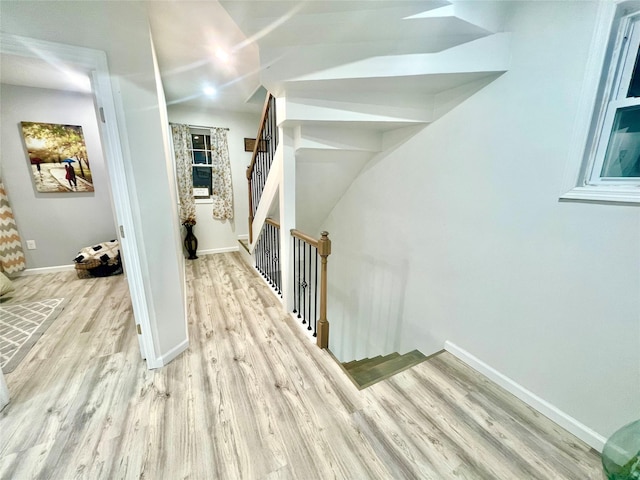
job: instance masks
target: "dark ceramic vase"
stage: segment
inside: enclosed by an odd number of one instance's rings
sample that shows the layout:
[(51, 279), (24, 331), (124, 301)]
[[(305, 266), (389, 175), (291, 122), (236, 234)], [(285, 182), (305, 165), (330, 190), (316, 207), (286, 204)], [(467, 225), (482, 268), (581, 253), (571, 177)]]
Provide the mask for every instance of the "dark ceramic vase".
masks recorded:
[(196, 255), (198, 243), (197, 237), (193, 234), (193, 225), (185, 224), (185, 227), (187, 231), (184, 241), (184, 245), (186, 250), (189, 254), (188, 259), (195, 259), (199, 258)]

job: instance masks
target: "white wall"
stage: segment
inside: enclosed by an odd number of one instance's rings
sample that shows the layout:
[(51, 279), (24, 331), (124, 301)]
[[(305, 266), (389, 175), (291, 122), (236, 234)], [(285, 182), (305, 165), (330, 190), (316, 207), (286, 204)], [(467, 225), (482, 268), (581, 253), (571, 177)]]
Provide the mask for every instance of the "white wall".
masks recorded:
[[(22, 241), (28, 269), (73, 264), (73, 259), (81, 248), (101, 242), (116, 238), (116, 230), (110, 197), (110, 188), (101, 146), (92, 95), (88, 94), (6, 85), (0, 85), (0, 140), (2, 147), (0, 154), (2, 177), (7, 190)], [(23, 121), (78, 125), (82, 126), (93, 178), (95, 192), (65, 193), (38, 193), (35, 188), (33, 177), (22, 139), (22, 131), (19, 123)], [(37, 250), (26, 250), (26, 239), (36, 240)]]
[(513, 31), (513, 59), (510, 71), (399, 147), (377, 156), (364, 169), (322, 226), (332, 234), (333, 252), (329, 260), (331, 349), (342, 360), (383, 353), (377, 348), (396, 347), (402, 351), (418, 347), (428, 354), (441, 348), (448, 339), (605, 437), (621, 426), (638, 417), (640, 403), (640, 210), (634, 206), (559, 202), (592, 31), (595, 24), (596, 2), (514, 2), (508, 30)]
[(161, 114), (164, 107), (158, 95), (146, 7), (145, 2), (74, 1), (64, 2), (31, 1), (27, 2), (1, 2), (0, 26), (3, 32), (44, 40), (106, 51), (118, 115), (118, 126), (126, 170), (138, 245), (138, 250), (155, 347), (160, 357), (169, 356), (187, 346), (184, 299), (182, 293), (180, 252), (176, 249), (180, 228), (175, 212), (176, 206), (171, 194), (172, 181), (165, 165), (166, 155), (162, 132), (166, 125)]
[(260, 120), (260, 112), (253, 113), (243, 113), (205, 109), (199, 110), (177, 106), (168, 106), (169, 122), (205, 126), (229, 128), (228, 135), (229, 156), (231, 165), (234, 203), (234, 219), (221, 221), (212, 218), (212, 203), (197, 203), (196, 208), (197, 224), (194, 231), (198, 239), (198, 251), (203, 253), (234, 248), (238, 248), (238, 237), (248, 235), (248, 199), (246, 173), (246, 168), (250, 164), (252, 153), (244, 151), (244, 138), (255, 138), (257, 133)]

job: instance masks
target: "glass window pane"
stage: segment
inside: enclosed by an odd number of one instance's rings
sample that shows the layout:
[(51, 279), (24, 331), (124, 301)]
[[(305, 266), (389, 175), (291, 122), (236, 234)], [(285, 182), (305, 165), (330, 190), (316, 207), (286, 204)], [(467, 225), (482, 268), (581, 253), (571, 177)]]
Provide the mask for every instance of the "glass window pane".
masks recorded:
[(601, 177), (623, 178), (636, 177), (640, 177), (640, 106), (634, 106), (632, 107), (620, 108), (616, 112), (601, 173)]
[(204, 135), (205, 145), (205, 149), (209, 150), (211, 149), (210, 144), (211, 146), (210, 135)]
[(193, 149), (205, 149), (205, 140), (203, 135), (197, 135), (193, 134), (192, 137), (192, 145)]
[(211, 167), (193, 167), (193, 187), (207, 187), (211, 193)]
[(193, 163), (196, 164), (206, 164), (208, 163), (207, 154), (206, 152), (202, 151), (194, 151), (193, 154)]
[(640, 48), (636, 56), (636, 57), (633, 71), (627, 95), (627, 97), (640, 97)]

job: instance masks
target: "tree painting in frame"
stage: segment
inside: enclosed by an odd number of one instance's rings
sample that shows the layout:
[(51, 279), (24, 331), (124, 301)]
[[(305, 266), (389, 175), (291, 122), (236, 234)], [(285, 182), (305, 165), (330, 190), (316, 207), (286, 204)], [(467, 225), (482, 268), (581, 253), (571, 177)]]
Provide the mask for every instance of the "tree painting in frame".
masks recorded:
[(21, 122), (23, 137), (34, 182), (37, 192), (47, 193), (62, 192), (94, 192), (94, 187), (83, 132), (81, 126), (31, 122)]

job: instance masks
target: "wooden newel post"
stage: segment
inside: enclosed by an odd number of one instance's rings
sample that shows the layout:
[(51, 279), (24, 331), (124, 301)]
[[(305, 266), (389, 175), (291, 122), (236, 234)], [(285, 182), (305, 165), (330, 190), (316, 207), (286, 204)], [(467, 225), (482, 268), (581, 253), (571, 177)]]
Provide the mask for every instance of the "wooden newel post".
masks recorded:
[(321, 272), (320, 295), (320, 315), (318, 323), (317, 340), (317, 346), (323, 349), (328, 348), (329, 328), (329, 323), (327, 319), (327, 258), (331, 253), (331, 241), (328, 237), (328, 232), (323, 231), (319, 240), (317, 249), (318, 253), (321, 257)]
[(248, 223), (249, 221), (248, 230), (249, 240), (249, 244), (251, 244), (253, 239), (252, 225), (253, 219), (253, 202), (252, 195), (251, 166), (248, 166), (246, 175), (248, 182), (248, 196), (249, 216)]

